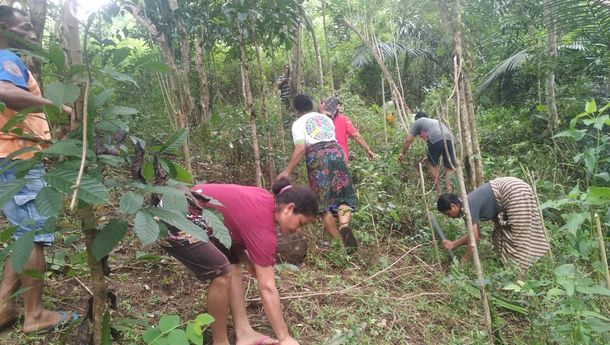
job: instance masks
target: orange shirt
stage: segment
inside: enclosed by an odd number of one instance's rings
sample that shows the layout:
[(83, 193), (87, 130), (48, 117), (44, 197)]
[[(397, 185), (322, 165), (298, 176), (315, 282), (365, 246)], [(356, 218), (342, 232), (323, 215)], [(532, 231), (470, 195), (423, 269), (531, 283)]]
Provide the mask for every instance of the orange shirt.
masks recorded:
[[(0, 131), (0, 158), (3, 158), (20, 149), (27, 147), (36, 147), (42, 151), (42, 146), (34, 141), (27, 139), (27, 137), (33, 136), (38, 139), (43, 140), (51, 140), (49, 125), (45, 113), (29, 113), (23, 122), (19, 123), (14, 126), (23, 130), (23, 135), (19, 135), (12, 133), (7, 133)], [(37, 83), (29, 71), (27, 71), (28, 75), (27, 84), (28, 91), (34, 95), (41, 96), (41, 92)], [(17, 112), (6, 107), (0, 115), (0, 129), (4, 126), (8, 120), (14, 116)], [(35, 151), (30, 151), (13, 158), (16, 159), (28, 159), (34, 156)]]

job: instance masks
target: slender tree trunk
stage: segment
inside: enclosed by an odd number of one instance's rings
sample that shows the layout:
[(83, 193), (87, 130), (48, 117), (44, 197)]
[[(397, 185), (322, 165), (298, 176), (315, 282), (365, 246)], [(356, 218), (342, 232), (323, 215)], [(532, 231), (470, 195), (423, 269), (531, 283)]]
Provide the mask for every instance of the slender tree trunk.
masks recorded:
[[(170, 68), (169, 78), (171, 90), (171, 95), (174, 100), (170, 103), (174, 105), (172, 110), (180, 128), (188, 128), (187, 120), (187, 116), (189, 109), (188, 100), (184, 100), (182, 91), (183, 89), (180, 76), (180, 73), (167, 40), (164, 33), (158, 30), (154, 23), (147, 17), (141, 5), (137, 6), (128, 2), (121, 3), (129, 13), (130, 12), (137, 22), (144, 27), (149, 34), (151, 38), (158, 46), (163, 60)], [(192, 169), (190, 157), (189, 140), (183, 145), (184, 163), (187, 170), (192, 174)], [(188, 97), (192, 98), (189, 93)]]
[(300, 23), (297, 23), (296, 28), (296, 32), (294, 52), (294, 77), (293, 82), (295, 93), (295, 95), (301, 94), (302, 90), (302, 78), (303, 80), (302, 71), (302, 27)]
[(271, 126), (270, 125), (268, 110), (266, 102), (266, 84), (263, 73), (263, 66), (261, 61), (260, 46), (258, 45), (255, 27), (252, 24), (252, 33), (253, 43), (255, 46), (256, 55), (258, 70), (258, 74), (260, 82), (260, 93), (262, 101), (262, 111), (264, 116), (265, 126), (267, 134), (266, 136), (267, 138), (267, 166), (269, 177), (269, 182), (270, 186), (273, 183), (275, 175), (274, 170), (273, 147), (273, 143), (270, 131)]
[(329, 52), (328, 43), (328, 37), (325, 15), (325, 2), (321, 0), (322, 10), (322, 18), (323, 22), (324, 38), (326, 55), (326, 59), (328, 63), (328, 67), (329, 71), (328, 78), (330, 82), (331, 92), (334, 96), (335, 92), (334, 79), (332, 66), (333, 66)]
[(256, 117), (251, 90), (249, 75), (249, 71), (245, 47), (245, 43), (239, 19), (236, 19), (236, 22), (238, 33), (240, 52), (240, 62), (242, 81), (242, 88), (247, 112), (250, 116), (252, 136), (252, 142), (254, 158), (255, 182), (258, 187), (262, 187), (261, 157), (260, 152), (257, 133)]
[(200, 105), (200, 123), (202, 124), (206, 123), (209, 116), (209, 91), (208, 84), (207, 73), (203, 59), (204, 52), (202, 46), (201, 38), (199, 34), (196, 34), (194, 39), (195, 51), (195, 64), (198, 75), (199, 81)]
[(344, 23), (358, 36), (364, 45), (375, 60), (382, 71), (384, 77), (388, 83), (392, 96), (395, 108), (404, 128), (406, 129), (408, 119), (407, 115), (411, 113), (411, 109), (404, 100), (398, 87), (384, 63), (381, 57), (369, 41), (347, 18), (343, 18)]
[[(78, 20), (74, 15), (77, 10), (77, 0), (66, 0), (62, 3), (61, 10), (61, 36), (62, 48), (66, 54), (67, 60), (66, 62), (68, 66), (75, 65), (82, 65), (83, 63), (81, 46), (79, 32), (79, 24)], [(82, 121), (81, 115), (83, 111), (81, 102), (77, 102), (72, 105), (74, 110), (74, 115), (72, 119), (70, 119), (70, 125), (72, 129), (76, 128), (80, 121)], [(75, 76), (75, 80), (79, 83), (80, 76)]]
[[(278, 95), (275, 85), (275, 79), (274, 82), (274, 90), (276, 97), (277, 102), (275, 103), (277, 107), (278, 112), (279, 116), (279, 122), (280, 144), (280, 148), (283, 156), (285, 156), (286, 151), (285, 148), (285, 140), (284, 117), (283, 115), (284, 111), (284, 107), (281, 100), (277, 95)], [(276, 66), (275, 53), (273, 45), (271, 47), (271, 52), (272, 68), (274, 75), (277, 75), (277, 70)]]
[(317, 62), (318, 70), (318, 81), (320, 92), (324, 93), (324, 81), (322, 61), (321, 54), (315, 30), (307, 14), (302, 6), (300, 8), (301, 15), (304, 21), (307, 28), (311, 35)]
[[(29, 11), (30, 19), (36, 35), (38, 43), (41, 43), (46, 21), (47, 9), (47, 0), (30, 0), (29, 5)], [(39, 59), (33, 59), (33, 60), (29, 69), (32, 74), (34, 78), (38, 83), (40, 88), (43, 89), (43, 81), (40, 77), (41, 65)]]
[(557, 110), (555, 86), (555, 67), (557, 56), (557, 38), (556, 27), (552, 15), (550, 0), (544, 0), (543, 11), (544, 20), (547, 27), (547, 52), (549, 67), (547, 74), (545, 88), (547, 111), (548, 109), (548, 130), (551, 134), (555, 133), (559, 125), (559, 119)]
[(91, 291), (93, 295), (93, 345), (102, 345), (103, 318), (106, 311), (106, 306), (107, 286), (104, 273), (104, 269), (101, 261), (96, 259), (92, 252), (93, 244), (98, 232), (97, 227), (97, 219), (92, 206), (87, 206), (84, 210), (80, 211), (80, 218), (83, 231), (85, 235), (85, 241), (87, 252), (87, 259), (90, 270), (91, 276), (92, 287)]

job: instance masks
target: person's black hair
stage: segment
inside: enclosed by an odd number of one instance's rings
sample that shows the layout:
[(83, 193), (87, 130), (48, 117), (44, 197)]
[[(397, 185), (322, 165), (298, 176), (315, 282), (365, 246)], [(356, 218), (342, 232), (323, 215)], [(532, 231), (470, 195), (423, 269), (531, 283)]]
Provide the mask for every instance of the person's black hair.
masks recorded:
[(307, 216), (317, 216), (319, 209), (319, 204), (317, 195), (309, 187), (302, 185), (292, 185), (288, 178), (283, 177), (277, 180), (276, 180), (272, 187), (272, 190), (275, 196), (275, 200), (277, 204), (283, 204), (294, 203), (295, 207), (293, 211), (296, 214), (303, 214)]
[(428, 116), (425, 112), (421, 111), (418, 111), (415, 115), (415, 120), (417, 120), (423, 117), (428, 118)]
[(294, 97), (293, 103), (295, 110), (300, 113), (310, 112), (313, 111), (313, 102), (310, 96), (304, 94), (300, 94)]
[(0, 22), (4, 22), (7, 23), (10, 22), (11, 24), (15, 17), (15, 14), (18, 13), (26, 17), (29, 15), (27, 13), (19, 9), (15, 8), (11, 6), (1, 5), (0, 8)]
[(462, 205), (462, 202), (458, 195), (454, 193), (449, 192), (441, 195), (439, 197), (437, 201), (437, 207), (438, 211), (443, 212), (447, 211), (451, 209), (451, 204)]

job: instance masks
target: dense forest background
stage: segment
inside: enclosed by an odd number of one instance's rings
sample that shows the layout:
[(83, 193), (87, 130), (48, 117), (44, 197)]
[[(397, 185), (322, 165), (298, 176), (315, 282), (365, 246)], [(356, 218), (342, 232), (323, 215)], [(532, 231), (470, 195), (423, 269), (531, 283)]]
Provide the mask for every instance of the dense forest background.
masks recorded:
[[(50, 108), (48, 113), (55, 135), (54, 143), (33, 161), (46, 160), (49, 187), (37, 202), (52, 219), (47, 228), (56, 230), (57, 243), (47, 256), (48, 303), (68, 306), (86, 314), (88, 297), (93, 297), (92, 339), (76, 338), (77, 328), (63, 334), (27, 337), (16, 330), (2, 331), (0, 343), (148, 344), (144, 332), (178, 314), (183, 322), (171, 327), (184, 328), (205, 311), (205, 287), (153, 243), (164, 230), (152, 224), (157, 216), (171, 225), (189, 227), (183, 215), (185, 201), (173, 189), (153, 186), (155, 165), (161, 164), (174, 180), (188, 183), (205, 181), (260, 185), (267, 188), (286, 163), (292, 150), (290, 126), (296, 115), (282, 106), (275, 83), (287, 63), (292, 68), (292, 94), (307, 93), (316, 101), (334, 94), (340, 97), (345, 110), (377, 156), (371, 162), (355, 143), (350, 167), (358, 193), (359, 206), (353, 224), (362, 248), (353, 256), (338, 248), (318, 249), (323, 233), (321, 223), (305, 227), (310, 249), (303, 265), (277, 264), (277, 279), (287, 322), (301, 344), (610, 344), (610, 277), (604, 255), (610, 222), (610, 102), (610, 4), (600, 0), (439, 0), (421, 1), (311, 0), (207, 1), (159, 0), (98, 2), (29, 0), (20, 3), (41, 33), (41, 49), (24, 52), (46, 95), (57, 104), (73, 104), (77, 114), (68, 120)], [(536, 187), (553, 253), (525, 273), (502, 266), (491, 248), (491, 225), (483, 226), (480, 247), (482, 275), (469, 264), (453, 265), (434, 240), (426, 212), (434, 210), (436, 197), (430, 178), (421, 179), (418, 163), (426, 150), (423, 142), (416, 143), (403, 163), (397, 157), (414, 112), (421, 110), (448, 123), (458, 139), (468, 189), (497, 176), (516, 176)], [(13, 250), (13, 265), (22, 269), (33, 240), (8, 241), (14, 228), (4, 225), (0, 233), (1, 261)], [(255, 286), (253, 278), (248, 290), (249, 313), (255, 327), (269, 332)], [(436, 215), (450, 239), (465, 234), (463, 222)], [(152, 191), (167, 196), (169, 212), (156, 211), (147, 201)], [(137, 160), (143, 161), (142, 183), (133, 181), (131, 169)], [(112, 274), (105, 276), (100, 258), (108, 255)], [(108, 290), (117, 296), (117, 305), (105, 305)], [(8, 196), (18, 185), (4, 185), (0, 200)], [(307, 183), (303, 166), (293, 179)], [(135, 155), (137, 145), (145, 147), (146, 155)], [(201, 335), (188, 338), (201, 344)], [(483, 293), (490, 304), (480, 302)]]

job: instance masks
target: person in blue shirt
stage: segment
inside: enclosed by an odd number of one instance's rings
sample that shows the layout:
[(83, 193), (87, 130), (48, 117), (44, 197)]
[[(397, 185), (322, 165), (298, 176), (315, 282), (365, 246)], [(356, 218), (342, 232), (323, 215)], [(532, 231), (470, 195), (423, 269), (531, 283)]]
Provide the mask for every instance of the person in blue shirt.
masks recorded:
[[(0, 132), (0, 184), (8, 183), (16, 179), (15, 168), (4, 169), (14, 160), (27, 159), (33, 157), (33, 152), (19, 150), (32, 147), (41, 150), (51, 139), (49, 127), (44, 113), (39, 112), (41, 107), (53, 105), (51, 101), (42, 97), (38, 85), (20, 58), (7, 49), (14, 48), (26, 49), (37, 40), (27, 13), (9, 6), (0, 6), (0, 101), (6, 105), (0, 114), (0, 128), (5, 126), (10, 119), (19, 111), (28, 108), (34, 108), (18, 126), (21, 130), (15, 131)], [(43, 277), (46, 266), (44, 248), (51, 245), (54, 239), (52, 233), (41, 233), (47, 218), (39, 214), (35, 206), (36, 195), (45, 185), (42, 179), (45, 173), (43, 165), (36, 165), (27, 172), (29, 183), (12, 198), (0, 206), (4, 215), (10, 223), (17, 227), (12, 238), (17, 239), (26, 234), (36, 231), (32, 251), (23, 272), (31, 271), (37, 274), (18, 273), (13, 269), (10, 258), (6, 260), (0, 290), (0, 329), (10, 325), (17, 319), (18, 313), (14, 300), (14, 294), (20, 290), (24, 303), (23, 333), (48, 332), (77, 319), (79, 314), (73, 312), (48, 310), (43, 307), (42, 298), (44, 281), (37, 277)], [(71, 115), (71, 108), (64, 106), (63, 111)], [(14, 154), (18, 150), (22, 154)]]

